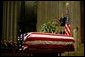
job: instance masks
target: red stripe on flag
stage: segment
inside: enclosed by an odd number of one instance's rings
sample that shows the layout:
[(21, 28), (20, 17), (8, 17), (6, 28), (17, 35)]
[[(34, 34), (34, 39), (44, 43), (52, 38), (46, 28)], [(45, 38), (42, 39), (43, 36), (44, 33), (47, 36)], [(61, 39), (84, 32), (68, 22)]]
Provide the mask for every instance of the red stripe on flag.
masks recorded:
[(57, 39), (53, 38), (44, 38), (32, 37), (33, 38), (28, 38), (24, 41), (26, 42), (27, 41), (34, 41), (38, 40), (45, 41), (57, 41), (70, 42), (74, 42), (74, 40), (72, 39), (63, 39), (55, 38)]
[[(64, 50), (69, 49), (69, 50), (74, 49), (74, 45), (52, 45), (44, 44), (46, 45), (40, 44), (36, 45), (29, 45), (29, 48), (42, 49), (42, 48), (45, 49), (43, 48), (50, 49), (56, 49), (54, 48), (59, 49), (63, 48)], [(71, 49), (68, 48), (69, 46), (70, 48)], [(36, 52), (37, 52), (37, 51), (36, 50)]]
[(65, 31), (68, 36), (72, 35), (71, 34), (71, 29), (65, 26)]
[(71, 36), (72, 36), (71, 29), (71, 28), (69, 24), (65, 24), (65, 31), (66, 35)]

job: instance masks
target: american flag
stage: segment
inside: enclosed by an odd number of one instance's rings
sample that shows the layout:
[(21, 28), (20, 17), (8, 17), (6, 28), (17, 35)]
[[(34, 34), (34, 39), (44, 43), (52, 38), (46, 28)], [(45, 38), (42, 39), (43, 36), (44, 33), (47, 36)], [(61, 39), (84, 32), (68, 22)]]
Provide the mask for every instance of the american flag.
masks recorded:
[(69, 8), (69, 3), (66, 3), (66, 15), (65, 26), (64, 25), (65, 29), (64, 27), (65, 31), (65, 34), (68, 36), (72, 36), (71, 25), (70, 26), (70, 21)]
[(71, 25), (70, 24), (70, 20), (67, 16), (65, 24), (65, 35), (72, 36)]
[(20, 36), (18, 36), (18, 48), (21, 52), (23, 49), (23, 39), (27, 34), (25, 32), (24, 34), (20, 34)]
[(62, 50), (60, 49), (67, 50), (68, 45), (70, 45), (69, 48), (70, 46), (69, 50), (71, 50), (69, 51), (74, 50), (73, 43), (74, 45), (74, 38), (70, 36), (59, 34), (51, 33), (37, 32), (29, 32), (31, 33), (27, 33), (27, 34), (24, 38), (24, 46), (23, 50), (26, 50), (27, 48), (31, 49), (29, 48), (35, 48), (37, 50), (38, 49), (42, 49), (35, 52), (37, 52), (42, 50), (43, 49), (57, 49), (58, 51)]

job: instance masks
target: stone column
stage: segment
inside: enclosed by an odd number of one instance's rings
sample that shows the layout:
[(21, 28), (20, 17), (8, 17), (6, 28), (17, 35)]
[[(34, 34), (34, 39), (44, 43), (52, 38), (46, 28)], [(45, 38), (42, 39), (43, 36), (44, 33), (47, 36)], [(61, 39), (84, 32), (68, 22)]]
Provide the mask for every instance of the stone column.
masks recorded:
[(7, 36), (7, 40), (9, 40), (9, 1), (7, 1), (7, 25), (6, 23), (7, 27), (7, 31), (6, 32)]
[(6, 1), (4, 1), (3, 4), (3, 24), (2, 28), (3, 26), (2, 31), (2, 40), (6, 39), (6, 34), (7, 36), (6, 31), (6, 7), (7, 9)]
[(10, 40), (12, 40), (13, 36), (13, 29), (12, 31), (13, 25), (13, 21), (12, 23), (13, 19), (13, 1), (11, 1), (11, 6), (10, 4), (11, 8), (10, 6), (11, 10), (9, 11), (11, 11), (10, 18), (11, 16), (10, 21)]
[(14, 42), (16, 40), (17, 36), (17, 19), (18, 15), (16, 14), (18, 14), (17, 9), (17, 5), (18, 7), (17, 3), (19, 2), (15, 1), (15, 5), (14, 10), (15, 11), (14, 16), (15, 16), (14, 21)]
[(38, 2), (37, 13), (37, 30), (38, 32), (42, 24), (50, 20), (57, 19), (59, 15), (59, 1), (40, 1)]
[(2, 34), (3, 32), (2, 36), (2, 40), (11, 40), (16, 41), (18, 32), (18, 21), (20, 17), (20, 8), (21, 6), (20, 1), (3, 1), (3, 27), (2, 31), (3, 29)]

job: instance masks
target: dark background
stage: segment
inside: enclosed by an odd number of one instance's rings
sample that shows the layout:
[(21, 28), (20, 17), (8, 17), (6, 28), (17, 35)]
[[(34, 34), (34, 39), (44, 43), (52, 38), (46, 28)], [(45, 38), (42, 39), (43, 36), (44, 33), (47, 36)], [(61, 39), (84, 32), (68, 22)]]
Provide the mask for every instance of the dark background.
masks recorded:
[(37, 19), (37, 15), (36, 11), (35, 13), (36, 9), (35, 7), (37, 6), (29, 7), (29, 8), (28, 10), (26, 6), (25, 8), (25, 2), (23, 0), (21, 3), (21, 11), (20, 15), (21, 13), (20, 18), (18, 25), (19, 23), (19, 29), (21, 29), (21, 33), (34, 32), (36, 31), (36, 27)]
[(0, 36), (0, 41), (2, 37), (2, 25), (3, 13), (3, 1), (0, 1), (0, 33), (1, 31)]

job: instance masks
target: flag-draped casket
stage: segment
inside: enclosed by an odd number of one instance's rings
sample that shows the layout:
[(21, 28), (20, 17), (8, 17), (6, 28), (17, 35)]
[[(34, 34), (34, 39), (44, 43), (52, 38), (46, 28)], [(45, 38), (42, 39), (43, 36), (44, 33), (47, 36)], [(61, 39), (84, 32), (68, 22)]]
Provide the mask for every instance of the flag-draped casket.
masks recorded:
[(27, 34), (24, 38), (24, 50), (27, 51), (34, 53), (38, 53), (39, 52), (40, 53), (45, 52), (43, 53), (48, 52), (46, 53), (55, 52), (61, 52), (70, 51), (74, 51), (74, 42), (75, 42), (74, 38), (66, 35), (58, 34), (51, 33), (37, 32), (31, 32)]

